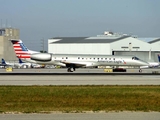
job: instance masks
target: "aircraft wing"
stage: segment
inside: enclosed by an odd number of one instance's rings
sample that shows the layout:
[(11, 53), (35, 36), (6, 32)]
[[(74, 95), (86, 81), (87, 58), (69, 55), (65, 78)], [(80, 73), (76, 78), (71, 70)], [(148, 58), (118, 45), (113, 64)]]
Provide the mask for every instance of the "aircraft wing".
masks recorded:
[(62, 63), (68, 65), (73, 65), (77, 67), (83, 67), (87, 66), (87, 63), (81, 62), (68, 61), (59, 61)]

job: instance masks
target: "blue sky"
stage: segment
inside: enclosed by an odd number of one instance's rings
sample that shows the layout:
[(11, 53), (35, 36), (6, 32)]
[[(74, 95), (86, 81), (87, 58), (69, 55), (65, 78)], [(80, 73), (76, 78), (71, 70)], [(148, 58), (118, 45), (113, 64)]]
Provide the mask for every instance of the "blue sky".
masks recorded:
[(2, 22), (2, 27), (4, 27), (7, 20), (7, 26), (11, 26), (20, 29), (20, 37), (28, 47), (34, 50), (38, 50), (42, 49), (42, 37), (45, 41), (45, 49), (47, 49), (47, 42), (48, 38), (57, 37), (64, 37), (95, 36), (101, 34), (105, 31), (110, 30), (114, 32), (118, 32), (120, 33), (137, 35), (139, 37), (160, 37), (160, 0), (0, 0), (0, 18)]

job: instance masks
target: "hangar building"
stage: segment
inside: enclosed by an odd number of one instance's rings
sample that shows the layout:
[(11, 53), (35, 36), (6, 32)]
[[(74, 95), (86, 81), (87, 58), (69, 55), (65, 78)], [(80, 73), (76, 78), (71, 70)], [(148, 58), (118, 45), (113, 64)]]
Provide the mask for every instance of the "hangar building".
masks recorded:
[(48, 40), (48, 51), (49, 53), (62, 54), (92, 54), (111, 55), (134, 55), (146, 61), (153, 61), (158, 62), (158, 58), (157, 56), (160, 52), (160, 38), (157, 39), (149, 42), (142, 41), (135, 37), (124, 34), (122, 35), (115, 33), (109, 32), (105, 32), (104, 35), (98, 35), (94, 37), (56, 37), (49, 39)]
[(16, 61), (17, 59), (12, 45), (10, 41), (8, 40), (13, 39), (19, 39), (19, 29), (11, 28), (1, 28), (0, 31), (0, 59), (3, 58), (7, 61)]

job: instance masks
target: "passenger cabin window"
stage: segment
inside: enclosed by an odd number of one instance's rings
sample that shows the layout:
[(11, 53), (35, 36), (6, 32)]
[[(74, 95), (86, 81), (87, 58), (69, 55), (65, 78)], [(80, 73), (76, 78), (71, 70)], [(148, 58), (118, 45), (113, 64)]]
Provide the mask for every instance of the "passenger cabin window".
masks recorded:
[(65, 58), (68, 59), (68, 57)]
[(80, 57), (77, 58), (80, 59)]

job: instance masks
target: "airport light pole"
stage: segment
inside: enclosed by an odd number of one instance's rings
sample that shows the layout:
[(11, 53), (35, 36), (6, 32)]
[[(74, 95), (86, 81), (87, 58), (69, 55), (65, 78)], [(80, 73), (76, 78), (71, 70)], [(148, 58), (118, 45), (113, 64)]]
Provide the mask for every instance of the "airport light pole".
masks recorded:
[(42, 43), (41, 42), (42, 46), (42, 51), (43, 49), (42, 53), (44, 53), (44, 38), (41, 39)]

